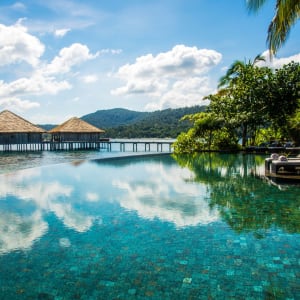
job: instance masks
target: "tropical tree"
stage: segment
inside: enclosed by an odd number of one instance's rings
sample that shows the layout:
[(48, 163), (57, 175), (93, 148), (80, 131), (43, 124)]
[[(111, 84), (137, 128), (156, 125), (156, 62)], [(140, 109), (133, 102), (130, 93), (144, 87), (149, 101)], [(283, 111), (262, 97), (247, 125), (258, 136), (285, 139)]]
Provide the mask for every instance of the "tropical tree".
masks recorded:
[(262, 61), (265, 61), (265, 58), (261, 55), (260, 54), (255, 57), (253, 61), (249, 60), (247, 63), (239, 60), (235, 61), (229, 68), (224, 76), (220, 78), (218, 87), (220, 88), (228, 86), (233, 85), (235, 84), (237, 79), (241, 77), (246, 76), (246, 73), (248, 69), (252, 69), (258, 63)]
[(288, 132), (291, 125), (287, 120), (293, 117), (296, 112), (300, 107), (300, 63), (291, 62), (283, 66), (282, 68), (275, 70), (274, 75), (269, 82), (270, 90), (269, 96), (266, 100), (268, 118), (275, 130), (280, 130), (283, 136), (288, 135)]
[[(270, 55), (275, 54), (278, 50), (285, 42), (292, 27), (297, 21), (300, 15), (300, 0), (277, 0), (276, 3), (275, 14), (269, 26), (268, 31), (267, 41), (270, 53)], [(264, 4), (267, 0), (247, 0), (247, 6), (250, 12), (254, 12), (258, 11)]]
[[(271, 70), (266, 67), (260, 67), (256, 66), (257, 63), (264, 60), (263, 56), (257, 55), (253, 61), (249, 60), (249, 62), (235, 61), (227, 71), (225, 75), (219, 80), (219, 88), (224, 86), (224, 90), (219, 92), (227, 97), (226, 103), (227, 105), (227, 109), (234, 117), (235, 123), (239, 124), (242, 131), (242, 146), (245, 146), (249, 135), (251, 136), (251, 140), (254, 141), (256, 129), (265, 124), (264, 116), (266, 113), (265, 99), (268, 95), (269, 91), (268, 86), (268, 82), (272, 74)], [(218, 104), (211, 107), (217, 109), (218, 109)]]
[(179, 135), (174, 147), (176, 153), (186, 153), (195, 152), (203, 150), (235, 150), (239, 148), (238, 141), (242, 138), (242, 146), (246, 146), (250, 142), (250, 146), (271, 139), (270, 135), (275, 138), (280, 139), (290, 139), (299, 144), (300, 129), (299, 125), (300, 97), (300, 64), (292, 62), (279, 69), (273, 71), (267, 67), (259, 67), (254, 64), (262, 58), (258, 56), (255, 60), (246, 62), (236, 61), (228, 70), (225, 76), (221, 78), (219, 87), (223, 87), (215, 94), (204, 97), (211, 102), (205, 112), (185, 116), (183, 119), (188, 120), (193, 124), (187, 133), (183, 133)]
[(300, 107), (293, 116), (288, 119), (288, 123), (289, 125), (288, 129), (289, 131), (289, 135), (295, 143), (296, 145), (300, 145)]
[(177, 153), (188, 153), (195, 152), (203, 150), (211, 150), (213, 141), (215, 141), (214, 133), (218, 130), (223, 129), (223, 120), (214, 114), (209, 112), (199, 112), (201, 113), (187, 115), (182, 118), (181, 121), (188, 120), (193, 124), (193, 127), (189, 129), (187, 133), (182, 133), (178, 136), (177, 140), (174, 145), (174, 151)]

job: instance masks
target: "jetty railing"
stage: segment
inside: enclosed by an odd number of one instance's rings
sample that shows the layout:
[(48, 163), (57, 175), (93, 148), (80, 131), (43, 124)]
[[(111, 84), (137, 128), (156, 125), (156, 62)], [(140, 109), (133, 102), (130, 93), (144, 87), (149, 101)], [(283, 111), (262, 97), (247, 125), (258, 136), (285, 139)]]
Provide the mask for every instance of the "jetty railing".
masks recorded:
[(132, 152), (173, 152), (172, 143), (173, 145), (174, 140), (142, 140), (130, 139), (128, 140), (108, 140), (92, 142), (66, 141), (65, 142), (59, 141), (45, 141), (38, 143), (9, 144), (0, 144), (0, 152), (11, 152), (15, 151), (19, 152), (38, 151), (63, 151), (86, 150), (102, 150), (109, 151)]

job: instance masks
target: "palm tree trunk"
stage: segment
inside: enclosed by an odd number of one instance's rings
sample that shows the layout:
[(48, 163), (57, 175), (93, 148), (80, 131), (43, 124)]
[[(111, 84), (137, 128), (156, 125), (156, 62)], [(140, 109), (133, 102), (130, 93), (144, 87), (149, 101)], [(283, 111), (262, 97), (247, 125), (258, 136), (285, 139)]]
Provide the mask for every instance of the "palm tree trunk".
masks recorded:
[(242, 140), (242, 146), (244, 147), (246, 146), (247, 138), (247, 124), (245, 124), (243, 125)]

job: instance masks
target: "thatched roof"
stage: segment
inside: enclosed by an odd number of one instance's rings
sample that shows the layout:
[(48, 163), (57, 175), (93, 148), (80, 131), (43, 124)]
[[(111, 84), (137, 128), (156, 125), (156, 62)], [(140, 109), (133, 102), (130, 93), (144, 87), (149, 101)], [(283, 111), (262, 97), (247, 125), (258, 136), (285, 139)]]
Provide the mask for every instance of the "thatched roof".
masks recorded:
[(94, 126), (84, 121), (79, 118), (74, 117), (60, 125), (54, 128), (49, 131), (51, 133), (104, 133), (105, 131)]
[(7, 110), (5, 110), (0, 113), (0, 133), (41, 133), (45, 132), (45, 130), (33, 124), (19, 116)]

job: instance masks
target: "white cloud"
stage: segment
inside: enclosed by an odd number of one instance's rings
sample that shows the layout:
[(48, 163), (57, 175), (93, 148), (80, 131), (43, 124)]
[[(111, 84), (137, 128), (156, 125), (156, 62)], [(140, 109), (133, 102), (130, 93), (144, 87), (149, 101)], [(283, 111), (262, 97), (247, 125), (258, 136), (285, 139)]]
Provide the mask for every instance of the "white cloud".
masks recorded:
[(31, 77), (27, 78), (21, 78), (11, 82), (7, 84), (0, 81), (0, 96), (4, 96), (6, 97), (16, 95), (35, 94), (33, 95), (50, 94), (57, 94), (59, 91), (69, 89), (71, 88), (70, 84), (66, 81), (55, 81), (55, 78), (51, 77), (46, 77), (42, 74), (37, 73)]
[(18, 111), (22, 111), (37, 107), (41, 106), (40, 105), (39, 103), (27, 100), (22, 100), (18, 98), (1, 98), (0, 101), (0, 106), (4, 107), (9, 110)]
[(116, 76), (125, 82), (125, 85), (112, 91), (112, 94), (117, 95), (143, 94), (152, 97), (153, 102), (146, 107), (158, 109), (169, 107), (181, 107), (185, 105), (189, 106), (197, 104), (210, 92), (212, 92), (212, 88), (209, 81), (205, 75), (222, 60), (222, 55), (214, 50), (204, 49), (199, 49), (196, 47), (188, 47), (184, 45), (178, 45), (167, 52), (161, 53), (156, 56), (150, 54), (143, 56), (137, 58), (134, 64), (127, 64), (119, 68)]
[(122, 49), (103, 49), (98, 53), (103, 54), (112, 54), (114, 55), (122, 53)]
[(11, 7), (12, 9), (18, 11), (22, 11), (22, 12), (26, 10), (26, 6), (22, 3), (21, 2), (18, 2), (14, 3)]
[(146, 110), (156, 110), (170, 108), (168, 107), (177, 108), (188, 106), (186, 107), (197, 105), (201, 102), (203, 104), (208, 104), (208, 102), (202, 100), (203, 96), (207, 95), (212, 92), (210, 81), (208, 77), (193, 77), (191, 78), (184, 78), (186, 79), (176, 81), (171, 87), (171, 89), (163, 94), (161, 98), (158, 102), (153, 101), (146, 106)]
[(98, 81), (98, 76), (96, 75), (88, 75), (80, 77), (82, 78), (83, 82), (88, 83), (93, 83)]
[(34, 36), (30, 35), (27, 31), (27, 28), (22, 25), (21, 21), (11, 26), (6, 26), (0, 23), (0, 66), (8, 65), (14, 63), (25, 62), (34, 67), (38, 65), (40, 61), (40, 57), (43, 55), (45, 48), (43, 44)]
[(278, 69), (283, 67), (283, 65), (287, 64), (293, 61), (297, 63), (300, 63), (300, 53), (287, 57), (280, 58), (274, 57), (271, 59), (270, 60), (269, 52), (268, 50), (262, 53), (266, 61), (264, 62), (260, 62), (259, 65), (264, 66), (268, 66), (274, 69)]
[(90, 60), (96, 58), (99, 54), (98, 52), (94, 55), (90, 53), (88, 47), (84, 45), (77, 43), (73, 43), (70, 47), (66, 47), (60, 50), (59, 55), (54, 58), (50, 64), (46, 66), (45, 71), (48, 74), (57, 74), (66, 73), (70, 71), (71, 67), (72, 67), (88, 60)]
[[(3, 109), (13, 109), (21, 112), (26, 109), (41, 106), (38, 102), (28, 100), (30, 95), (36, 96), (43, 95), (54, 95), (64, 90), (72, 89), (72, 85), (70, 81), (73, 77), (70, 73), (74, 67), (97, 57), (100, 53), (92, 54), (87, 46), (79, 43), (75, 43), (60, 50), (59, 54), (49, 63), (41, 60), (45, 50), (45, 47), (38, 38), (28, 33), (26, 27), (21, 24), (21, 18), (17, 23), (11, 26), (6, 26), (0, 23), (0, 67), (14, 65), (25, 64), (31, 68), (26, 74), (22, 68), (22, 77), (18, 76), (18, 67), (12, 68), (12, 73), (16, 78), (10, 77), (10, 81), (6, 82), (0, 79), (0, 107)], [(85, 81), (92, 82), (97, 78), (88, 76)], [(66, 33), (68, 29), (63, 29), (58, 35)]]
[(66, 35), (70, 30), (71, 29), (65, 28), (61, 29), (58, 29), (54, 31), (54, 35), (57, 37), (62, 37)]

